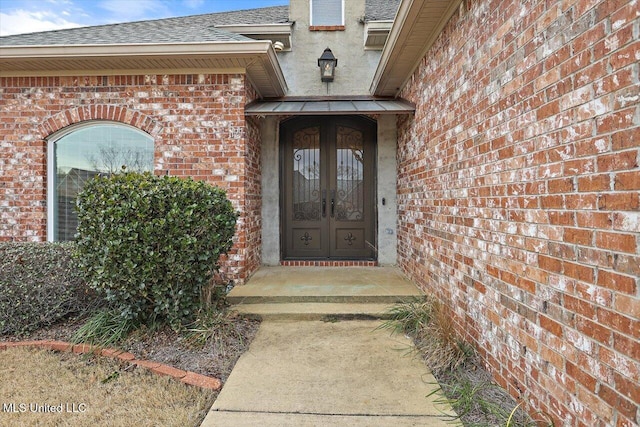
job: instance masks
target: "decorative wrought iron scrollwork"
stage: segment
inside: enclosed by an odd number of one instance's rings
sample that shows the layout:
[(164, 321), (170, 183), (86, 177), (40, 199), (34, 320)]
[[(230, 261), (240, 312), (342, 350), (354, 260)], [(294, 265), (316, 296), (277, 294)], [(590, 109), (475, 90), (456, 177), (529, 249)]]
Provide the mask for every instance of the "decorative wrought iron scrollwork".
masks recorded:
[(342, 221), (359, 221), (364, 219), (364, 175), (364, 134), (359, 130), (343, 126), (339, 126), (337, 130), (337, 178), (336, 218)]
[(350, 231), (345, 238), (344, 236), (344, 240), (347, 241), (348, 245), (351, 246), (353, 245), (353, 241), (357, 240), (357, 239)]
[(316, 221), (320, 219), (321, 213), (320, 168), (320, 152), (319, 148), (320, 132), (318, 127), (301, 129), (294, 134), (293, 143), (293, 169), (291, 178), (293, 186), (293, 219), (299, 221)]
[[(308, 232), (304, 232), (306, 233), (302, 236), (300, 238), (304, 243), (305, 246), (308, 246), (313, 239), (309, 234)], [(349, 244), (351, 244), (350, 242)]]

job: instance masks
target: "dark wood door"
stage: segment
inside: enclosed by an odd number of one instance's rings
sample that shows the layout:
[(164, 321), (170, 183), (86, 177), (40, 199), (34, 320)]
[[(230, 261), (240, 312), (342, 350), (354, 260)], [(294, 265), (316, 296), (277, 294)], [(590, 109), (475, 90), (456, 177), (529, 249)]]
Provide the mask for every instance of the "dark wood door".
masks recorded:
[(367, 119), (356, 117), (315, 117), (289, 120), (281, 126), (282, 162), (281, 186), (283, 221), (283, 259), (375, 259), (375, 200), (374, 169), (376, 129), (375, 123)]

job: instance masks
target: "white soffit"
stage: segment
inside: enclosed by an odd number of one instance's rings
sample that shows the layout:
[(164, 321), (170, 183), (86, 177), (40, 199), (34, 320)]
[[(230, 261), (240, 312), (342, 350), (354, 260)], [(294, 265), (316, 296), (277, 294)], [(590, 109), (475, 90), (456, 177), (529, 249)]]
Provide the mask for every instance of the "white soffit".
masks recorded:
[(371, 93), (376, 96), (397, 96), (422, 59), (433, 44), (435, 40), (463, 0), (403, 0), (400, 4), (395, 20), (384, 48), (370, 88)]

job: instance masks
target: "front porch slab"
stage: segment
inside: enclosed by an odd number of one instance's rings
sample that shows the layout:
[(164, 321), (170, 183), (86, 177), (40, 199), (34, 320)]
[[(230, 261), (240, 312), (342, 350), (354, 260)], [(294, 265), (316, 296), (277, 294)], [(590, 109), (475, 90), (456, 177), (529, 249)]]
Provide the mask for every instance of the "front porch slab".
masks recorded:
[(233, 304), (288, 303), (368, 303), (385, 304), (399, 302), (424, 297), (421, 291), (412, 283), (395, 267), (289, 267), (282, 266), (268, 267), (264, 266), (256, 272), (245, 285), (237, 286), (228, 294), (228, 301)]

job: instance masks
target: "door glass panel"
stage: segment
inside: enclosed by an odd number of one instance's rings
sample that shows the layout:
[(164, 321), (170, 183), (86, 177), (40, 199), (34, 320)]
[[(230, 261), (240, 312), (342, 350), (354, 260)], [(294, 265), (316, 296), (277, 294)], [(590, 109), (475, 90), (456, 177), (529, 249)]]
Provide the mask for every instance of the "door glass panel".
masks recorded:
[(321, 216), (320, 147), (320, 127), (313, 127), (300, 130), (294, 133), (292, 154), (293, 158), (292, 182), (293, 190), (292, 201), (293, 221), (319, 221)]
[(360, 221), (364, 219), (364, 198), (363, 177), (364, 173), (363, 162), (364, 150), (363, 135), (361, 131), (343, 126), (338, 126), (337, 130), (336, 151), (336, 209), (335, 214), (337, 219), (343, 221)]

